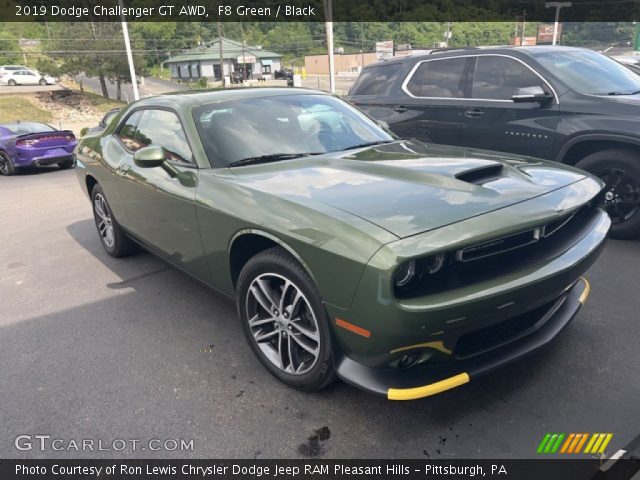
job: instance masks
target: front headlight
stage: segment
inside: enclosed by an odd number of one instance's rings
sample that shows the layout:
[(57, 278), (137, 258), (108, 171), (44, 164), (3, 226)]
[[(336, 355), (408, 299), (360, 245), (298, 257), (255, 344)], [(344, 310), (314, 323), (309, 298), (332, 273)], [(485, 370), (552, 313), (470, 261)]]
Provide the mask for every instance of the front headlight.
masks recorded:
[(445, 268), (447, 264), (448, 256), (445, 252), (434, 255), (407, 261), (401, 264), (396, 270), (393, 278), (394, 288), (403, 292), (411, 291), (423, 284), (428, 284), (431, 277), (439, 277), (439, 275)]
[(396, 271), (395, 276), (395, 285), (400, 288), (405, 287), (410, 284), (412, 280), (416, 277), (416, 260), (411, 260), (401, 265)]

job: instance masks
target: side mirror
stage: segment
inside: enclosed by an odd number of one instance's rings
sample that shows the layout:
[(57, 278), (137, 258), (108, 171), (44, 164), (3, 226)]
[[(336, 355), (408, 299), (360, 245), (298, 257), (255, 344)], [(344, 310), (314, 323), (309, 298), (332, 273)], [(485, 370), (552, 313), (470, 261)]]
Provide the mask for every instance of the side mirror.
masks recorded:
[(529, 87), (519, 88), (516, 92), (512, 97), (513, 102), (518, 103), (529, 103), (536, 102), (541, 103), (549, 100), (554, 97), (546, 92), (539, 86), (533, 86)]
[(135, 164), (142, 168), (152, 168), (162, 166), (165, 160), (165, 153), (163, 148), (159, 146), (148, 146), (150, 147), (145, 147), (135, 152), (133, 158)]

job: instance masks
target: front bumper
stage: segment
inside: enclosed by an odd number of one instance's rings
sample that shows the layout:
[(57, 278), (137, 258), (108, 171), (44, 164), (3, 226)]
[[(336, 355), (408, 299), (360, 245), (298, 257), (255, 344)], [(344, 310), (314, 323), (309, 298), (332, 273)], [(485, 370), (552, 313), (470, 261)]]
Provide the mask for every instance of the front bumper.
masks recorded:
[(472, 379), (489, 372), (503, 365), (519, 359), (550, 342), (575, 316), (588, 297), (590, 290), (588, 281), (581, 277), (577, 282), (551, 305), (549, 309), (543, 312), (527, 334), (519, 337), (505, 344), (481, 354), (464, 359), (451, 361), (441, 364), (420, 366), (401, 370), (373, 368), (353, 360), (338, 351), (335, 360), (337, 375), (346, 382), (364, 390), (385, 396), (390, 400), (412, 400), (433, 395), (467, 383)]

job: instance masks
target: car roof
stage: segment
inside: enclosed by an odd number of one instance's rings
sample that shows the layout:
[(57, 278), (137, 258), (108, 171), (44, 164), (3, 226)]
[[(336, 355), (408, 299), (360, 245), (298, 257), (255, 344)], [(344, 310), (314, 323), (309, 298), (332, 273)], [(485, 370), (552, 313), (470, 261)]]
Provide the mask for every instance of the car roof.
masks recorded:
[(170, 92), (159, 96), (145, 98), (136, 102), (136, 106), (156, 105), (173, 106), (189, 104), (196, 106), (227, 101), (261, 98), (279, 96), (312, 95), (329, 95), (328, 93), (316, 90), (300, 88), (282, 87), (238, 87), (238, 88), (207, 90), (183, 91)]
[(364, 69), (385, 65), (402, 63), (407, 62), (417, 62), (425, 60), (441, 58), (456, 57), (463, 55), (501, 54), (506, 55), (522, 56), (523, 55), (534, 56), (539, 53), (566, 51), (584, 51), (588, 49), (572, 47), (545, 45), (538, 45), (536, 46), (499, 46), (477, 47), (465, 47), (445, 49), (435, 49), (428, 53), (423, 53), (415, 55), (401, 56), (367, 65)]

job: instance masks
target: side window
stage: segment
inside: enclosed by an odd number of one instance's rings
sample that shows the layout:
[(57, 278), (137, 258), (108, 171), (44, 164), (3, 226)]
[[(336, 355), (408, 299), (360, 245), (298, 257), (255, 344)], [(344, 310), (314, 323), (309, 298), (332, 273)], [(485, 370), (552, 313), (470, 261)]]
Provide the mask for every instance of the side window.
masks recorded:
[(496, 56), (478, 56), (471, 89), (471, 97), (481, 99), (510, 100), (519, 88), (538, 86), (544, 87), (543, 81), (527, 67), (521, 63), (511, 58)]
[(175, 113), (164, 110), (144, 110), (136, 131), (136, 141), (144, 147), (153, 145), (162, 146), (165, 150), (167, 160), (183, 163), (192, 163), (192, 154), (187, 141), (185, 133), (179, 120)]
[(463, 97), (463, 91), (461, 87), (462, 79), (466, 64), (468, 58), (456, 58), (426, 61), (419, 65), (410, 79), (406, 87), (409, 92), (415, 96), (424, 97), (459, 98)]
[(142, 115), (142, 111), (137, 111), (130, 115), (119, 129), (117, 135), (123, 144), (130, 150), (135, 152), (144, 146), (136, 140), (136, 127)]
[(390, 87), (395, 81), (401, 66), (400, 62), (394, 64), (377, 66), (364, 69), (361, 73), (357, 81), (350, 92), (351, 95), (384, 95), (388, 94)]

